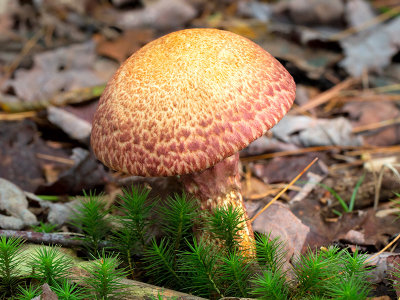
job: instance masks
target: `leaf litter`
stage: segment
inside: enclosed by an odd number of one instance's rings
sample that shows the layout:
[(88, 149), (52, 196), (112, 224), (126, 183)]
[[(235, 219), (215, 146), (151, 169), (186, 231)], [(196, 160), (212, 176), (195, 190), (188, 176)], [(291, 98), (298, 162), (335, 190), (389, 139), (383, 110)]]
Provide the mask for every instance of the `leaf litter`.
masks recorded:
[[(15, 185), (19, 189), (39, 195), (55, 195), (65, 200), (56, 202), (30, 200), (22, 202), (37, 220), (58, 223), (67, 212), (70, 202), (67, 197), (80, 195), (82, 190), (93, 188), (108, 191), (135, 183), (153, 186), (152, 193), (163, 197), (179, 189), (179, 185), (169, 179), (148, 179), (128, 176), (108, 170), (93, 157), (88, 141), (93, 114), (100, 93), (93, 88), (104, 86), (120, 63), (140, 47), (155, 38), (174, 30), (193, 27), (215, 27), (232, 31), (251, 38), (280, 60), (294, 77), (298, 86), (298, 94), (293, 109), (273, 130), (254, 142), (241, 152), (243, 196), (253, 216), (267, 203), (315, 157), (320, 159), (296, 184), (289, 189), (255, 221), (254, 228), (258, 231), (284, 237), (287, 241), (288, 253), (299, 253), (309, 246), (316, 247), (334, 243), (350, 249), (357, 247), (372, 254), (380, 250), (398, 233), (399, 223), (396, 213), (396, 205), (391, 201), (400, 190), (399, 179), (387, 167), (383, 172), (378, 207), (373, 208), (379, 171), (372, 164), (391, 163), (396, 170), (399, 159), (399, 89), (396, 85), (399, 79), (400, 20), (397, 6), (387, 3), (383, 10), (380, 0), (329, 1), (315, 0), (265, 2), (238, 0), (212, 3), (204, 0), (186, 1), (112, 1), (108, 3), (89, 1), (5, 1), (7, 8), (0, 6), (0, 105), (0, 179)], [(348, 202), (362, 173), (366, 178), (359, 186), (353, 211), (345, 213), (334, 195), (321, 185), (326, 185)], [(30, 231), (29, 222), (7, 211), (5, 217), (18, 218), (19, 228)], [(387, 295), (387, 276), (382, 273), (375, 282), (383, 288), (380, 295)], [(395, 262), (399, 248), (395, 244), (389, 257)], [(1, 186), (0, 194), (5, 195), (7, 189)]]

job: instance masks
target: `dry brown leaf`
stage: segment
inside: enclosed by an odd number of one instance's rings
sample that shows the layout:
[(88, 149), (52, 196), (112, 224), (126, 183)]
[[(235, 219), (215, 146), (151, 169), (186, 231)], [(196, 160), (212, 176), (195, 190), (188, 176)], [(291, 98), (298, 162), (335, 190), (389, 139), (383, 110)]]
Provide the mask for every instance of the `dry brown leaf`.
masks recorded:
[(68, 91), (79, 88), (98, 85), (104, 83), (104, 79), (93, 69), (95, 62), (95, 45), (91, 42), (74, 45), (67, 47), (59, 48), (55, 50), (43, 52), (34, 56), (34, 67), (29, 70), (20, 69), (15, 72), (15, 78), (7, 81), (0, 87), (0, 90), (4, 92), (12, 88), (17, 96), (25, 101), (37, 101), (50, 99), (54, 95), (63, 91)]
[(96, 37), (97, 43), (96, 50), (97, 54), (111, 58), (116, 60), (121, 63), (126, 60), (129, 56), (135, 52), (141, 47), (149, 42), (154, 38), (154, 34), (153, 30), (147, 29), (129, 29), (124, 31), (122, 35), (113, 40), (109, 40), (104, 37), (100, 35)]

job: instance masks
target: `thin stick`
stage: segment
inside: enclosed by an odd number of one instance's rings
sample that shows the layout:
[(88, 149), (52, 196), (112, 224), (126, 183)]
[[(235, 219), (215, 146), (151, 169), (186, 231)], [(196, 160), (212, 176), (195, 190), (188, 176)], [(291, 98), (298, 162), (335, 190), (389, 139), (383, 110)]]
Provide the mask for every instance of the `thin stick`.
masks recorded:
[(34, 111), (26, 111), (28, 112), (14, 113), (0, 113), (0, 120), (3, 121), (9, 121), (20, 120), (33, 117), (36, 116), (37, 113)]
[[(276, 157), (289, 156), (293, 155), (297, 155), (310, 152), (316, 152), (334, 150), (355, 149), (360, 150), (358, 149), (363, 149), (366, 147), (348, 146), (341, 146), (331, 145), (329, 146), (320, 146), (310, 147), (293, 150), (283, 151), (264, 154), (260, 155), (245, 157), (239, 158), (243, 162), (248, 162)], [(366, 148), (370, 150), (371, 147)]]
[(394, 165), (385, 163), (385, 164), (382, 165), (379, 172), (378, 178), (376, 182), (375, 189), (374, 208), (375, 211), (378, 207), (379, 203), (379, 198), (381, 187), (382, 187), (382, 183), (384, 172), (385, 167), (392, 171), (394, 175), (396, 175), (400, 182), (400, 175), (396, 168), (395, 170), (395, 166), (397, 167), (400, 165), (396, 164)]
[(386, 94), (368, 93), (368, 94), (361, 92), (359, 95), (355, 96), (344, 96), (336, 99), (338, 103), (349, 102), (362, 102), (391, 101), (399, 101), (400, 99), (400, 95), (398, 94)]
[[(378, 94), (389, 92), (397, 91), (400, 90), (400, 84), (390, 84), (392, 85), (388, 85), (376, 87), (365, 89), (362, 90), (363, 93), (368, 93), (372, 92)], [(341, 92), (340, 95), (347, 96), (353, 96), (358, 95), (360, 94), (360, 90), (354, 89), (356, 90), (346, 90)]]
[(345, 155), (350, 156), (357, 156), (362, 155), (367, 153), (371, 154), (376, 153), (382, 154), (380, 153), (389, 153), (396, 152), (400, 151), (400, 145), (396, 145), (392, 146), (376, 147), (365, 148), (365, 149), (349, 151), (350, 152), (345, 153)]
[(365, 131), (377, 129), (388, 126), (393, 125), (400, 123), (400, 117), (396, 118), (394, 118), (377, 122), (372, 123), (355, 127), (353, 128), (352, 132), (355, 133), (359, 133)]
[[(22, 61), (24, 57), (26, 57), (29, 53), (34, 47), (42, 36), (43, 34), (43, 30), (40, 30), (35, 33), (31, 39), (26, 42), (23, 48), (20, 53), (14, 60), (10, 65), (5, 67), (6, 74), (5, 79), (8, 79), (15, 69), (19, 66)], [(3, 77), (2, 82), (4, 79)]]
[(357, 26), (351, 27), (345, 30), (333, 35), (328, 39), (332, 41), (337, 41), (364, 30), (374, 25), (378, 24), (387, 20), (394, 16), (400, 12), (400, 6), (396, 6), (390, 10)]
[(293, 111), (297, 113), (302, 113), (318, 106), (329, 101), (330, 100), (334, 97), (339, 95), (342, 90), (346, 89), (352, 85), (358, 82), (359, 82), (359, 78), (349, 78), (345, 80), (334, 86), (326, 91), (323, 92), (307, 102), (306, 104), (295, 109)]
[(344, 154), (351, 156), (358, 156), (367, 153), (373, 154), (374, 153), (389, 153), (396, 152), (400, 151), (400, 145), (388, 146), (383, 147), (371, 146), (337, 146), (331, 145), (333, 146), (320, 146), (304, 148), (293, 150), (283, 151), (253, 156), (239, 158), (244, 163), (250, 162), (258, 160), (267, 159), (275, 157), (279, 157), (295, 155), (312, 152), (328, 151), (333, 150), (344, 150), (348, 149), (349, 151)]
[(74, 165), (75, 163), (75, 161), (74, 160), (61, 157), (50, 155), (39, 153), (38, 153), (35, 155), (39, 158), (47, 160), (61, 163), (70, 165)]
[(281, 192), (276, 195), (267, 205), (265, 205), (263, 209), (262, 209), (251, 219), (250, 220), (251, 223), (263, 212), (285, 192), (291, 186), (310, 168), (318, 159), (318, 157), (317, 157), (309, 164), (292, 180), (285, 188), (281, 190)]
[(18, 237), (32, 243), (42, 244), (42, 243), (50, 245), (61, 245), (65, 247), (81, 247), (84, 245), (82, 241), (75, 238), (79, 235), (71, 233), (51, 233), (31, 232), (27, 231), (5, 230), (0, 230), (0, 236), (8, 237)]
[(400, 238), (400, 234), (388, 244), (381, 250), (377, 253), (369, 257), (365, 262), (371, 261), (373, 259), (381, 254), (385, 251), (392, 245)]

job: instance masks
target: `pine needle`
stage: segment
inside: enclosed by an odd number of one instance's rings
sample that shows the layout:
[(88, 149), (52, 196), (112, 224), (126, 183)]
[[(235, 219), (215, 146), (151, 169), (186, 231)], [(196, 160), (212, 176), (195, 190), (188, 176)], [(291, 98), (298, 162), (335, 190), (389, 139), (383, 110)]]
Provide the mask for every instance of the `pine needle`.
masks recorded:
[(290, 186), (292, 186), (308, 169), (318, 160), (317, 156), (313, 161), (304, 168), (291, 182), (279, 193), (262, 209), (252, 218), (251, 217), (250, 222), (254, 222), (255, 219), (279, 198), (282, 194), (288, 190)]

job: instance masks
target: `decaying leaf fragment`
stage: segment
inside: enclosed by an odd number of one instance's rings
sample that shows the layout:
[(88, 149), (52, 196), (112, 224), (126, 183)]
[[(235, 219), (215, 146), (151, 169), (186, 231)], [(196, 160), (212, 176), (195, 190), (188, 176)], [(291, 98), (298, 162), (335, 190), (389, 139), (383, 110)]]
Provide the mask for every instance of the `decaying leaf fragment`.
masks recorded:
[(24, 192), (15, 185), (9, 181), (4, 179), (0, 178), (0, 210), (4, 211), (9, 215), (0, 215), (0, 227), (4, 229), (12, 229), (17, 230), (21, 229), (25, 226), (29, 226), (36, 225), (37, 221), (36, 217), (33, 213), (28, 210), (28, 202), (25, 196)]

